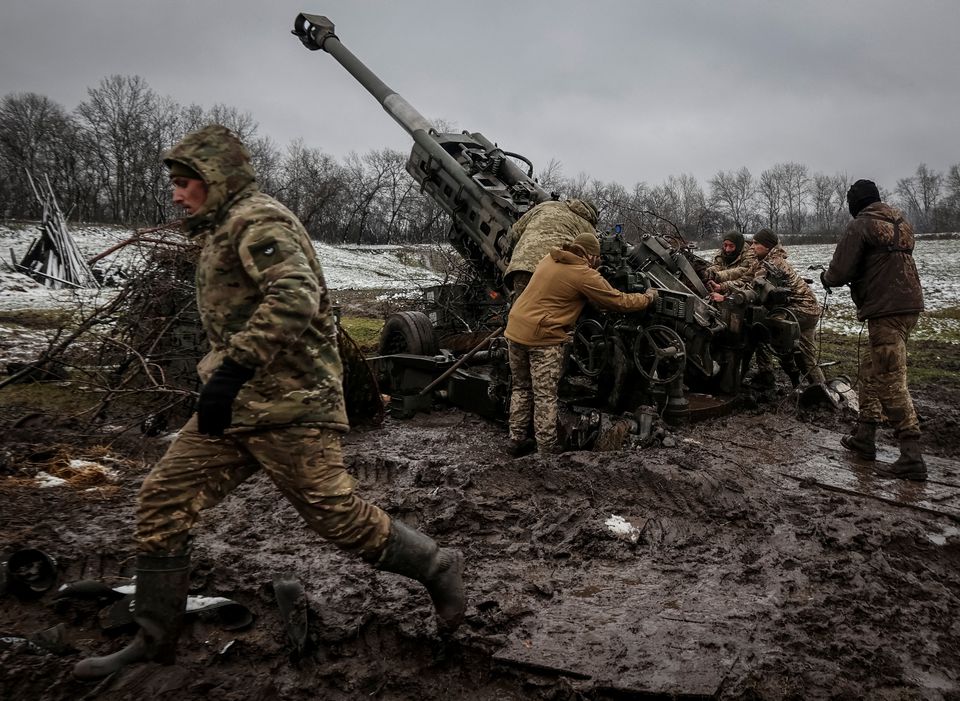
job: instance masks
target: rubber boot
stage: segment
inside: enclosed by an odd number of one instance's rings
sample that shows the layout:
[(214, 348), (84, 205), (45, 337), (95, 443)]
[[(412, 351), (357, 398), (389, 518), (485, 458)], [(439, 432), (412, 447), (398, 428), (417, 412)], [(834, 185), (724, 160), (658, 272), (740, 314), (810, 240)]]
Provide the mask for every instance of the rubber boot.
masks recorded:
[(429, 593), (440, 621), (447, 630), (454, 631), (462, 622), (466, 606), (463, 582), (463, 557), (459, 550), (439, 547), (433, 539), (393, 518), (390, 534), (386, 545), (375, 565), (378, 569), (402, 575), (421, 582)]
[(841, 444), (849, 450), (856, 453), (860, 457), (867, 460), (875, 460), (876, 456), (876, 442), (875, 438), (877, 425), (875, 422), (868, 422), (862, 421), (857, 423), (855, 430), (851, 435), (846, 435), (841, 438)]
[(900, 455), (897, 460), (888, 467), (876, 468), (876, 472), (884, 476), (892, 477), (900, 479), (919, 481), (927, 481), (927, 471), (921, 450), (919, 436), (900, 436)]
[(508, 441), (507, 450), (508, 454), (513, 457), (521, 457), (536, 452), (537, 446), (535, 440), (527, 438), (520, 440), (511, 439)]
[(97, 680), (110, 675), (133, 663), (144, 661), (154, 661), (164, 664), (172, 664), (175, 660), (176, 643), (180, 633), (185, 610), (189, 583), (189, 555), (140, 555), (137, 560), (134, 617), (140, 628), (132, 641), (124, 648), (109, 655), (83, 659), (74, 666), (73, 674), (79, 680)]

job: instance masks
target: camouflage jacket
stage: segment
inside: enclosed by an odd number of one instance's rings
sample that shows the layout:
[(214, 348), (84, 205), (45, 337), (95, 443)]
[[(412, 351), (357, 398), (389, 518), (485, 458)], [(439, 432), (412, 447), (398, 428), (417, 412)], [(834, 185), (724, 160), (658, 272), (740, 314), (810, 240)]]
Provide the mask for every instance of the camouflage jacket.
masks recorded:
[(585, 259), (567, 250), (553, 249), (538, 265), (528, 285), (512, 306), (504, 335), (508, 340), (528, 346), (556, 345), (568, 341), (577, 319), (588, 301), (598, 308), (611, 311), (636, 312), (645, 310), (652, 301), (649, 293), (624, 293), (612, 287), (597, 270), (590, 267)]
[(912, 254), (915, 244), (914, 231), (899, 210), (881, 202), (868, 205), (849, 223), (836, 248), (831, 262), (824, 276), (824, 283), (835, 288), (850, 283), (852, 298), (857, 307), (859, 320), (895, 315), (919, 313), (924, 309), (922, 287)]
[(787, 252), (779, 243), (761, 260), (757, 259), (754, 271), (753, 279), (765, 279), (776, 287), (785, 287), (790, 289), (787, 307), (796, 314), (819, 316), (821, 308), (814, 292), (804, 279), (799, 275), (787, 260)]
[(238, 139), (224, 127), (212, 126), (191, 133), (164, 155), (164, 160), (181, 162), (202, 175), (209, 193), (203, 207), (185, 220), (185, 230), (202, 246), (196, 277), (198, 309), (212, 349), (197, 367), (202, 380), (206, 382), (225, 356), (257, 372), (243, 387), (234, 403), (233, 429), (247, 429), (296, 424), (320, 426), (344, 431), (348, 429), (342, 386), (342, 372), (329, 296), (320, 264), (306, 231), (295, 216), (279, 202), (258, 190), (248, 153)]
[(711, 266), (714, 280), (719, 283), (722, 291), (730, 291), (735, 287), (732, 283), (753, 274), (757, 263), (755, 254), (751, 247), (745, 244), (739, 255), (729, 264), (724, 261), (722, 250), (716, 255)]
[(565, 201), (548, 201), (540, 203), (528, 211), (512, 226), (510, 242), (512, 247), (511, 259), (505, 274), (506, 279), (515, 271), (533, 272), (539, 263), (549, 251), (571, 241), (580, 233), (593, 233), (595, 229), (588, 219), (588, 209), (581, 200), (572, 199)]

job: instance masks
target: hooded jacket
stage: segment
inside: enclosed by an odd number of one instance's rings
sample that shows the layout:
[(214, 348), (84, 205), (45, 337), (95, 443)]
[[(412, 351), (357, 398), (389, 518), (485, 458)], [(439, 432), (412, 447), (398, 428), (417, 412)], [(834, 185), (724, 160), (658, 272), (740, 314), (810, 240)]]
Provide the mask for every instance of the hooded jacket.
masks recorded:
[(540, 203), (528, 211), (512, 226), (510, 241), (512, 250), (510, 262), (504, 274), (506, 279), (515, 271), (533, 272), (541, 260), (551, 249), (571, 242), (579, 233), (591, 233), (595, 232), (596, 213), (590, 205), (578, 198), (564, 201), (548, 201)]
[(616, 290), (594, 269), (590, 267), (585, 259), (568, 250), (554, 249), (540, 261), (528, 285), (512, 306), (504, 335), (511, 341), (528, 346), (549, 346), (566, 342), (587, 301), (599, 308), (612, 311), (637, 312), (645, 310), (651, 302), (650, 293), (626, 293)]
[(849, 284), (853, 301), (857, 307), (859, 320), (904, 314), (917, 314), (924, 310), (922, 287), (912, 254), (915, 244), (914, 231), (900, 211), (882, 202), (876, 202), (864, 207), (848, 225), (836, 248), (831, 262), (823, 277), (823, 283), (833, 288)]
[(199, 173), (209, 189), (203, 206), (184, 221), (186, 232), (202, 246), (196, 274), (197, 305), (212, 349), (197, 367), (204, 383), (226, 357), (255, 371), (254, 377), (243, 386), (234, 404), (232, 429), (262, 428), (296, 424), (326, 427), (344, 431), (348, 429), (342, 386), (342, 371), (328, 291), (320, 264), (306, 231), (294, 214), (273, 198), (259, 191), (247, 150), (233, 133), (217, 124), (189, 134), (163, 156), (166, 163), (179, 162)]

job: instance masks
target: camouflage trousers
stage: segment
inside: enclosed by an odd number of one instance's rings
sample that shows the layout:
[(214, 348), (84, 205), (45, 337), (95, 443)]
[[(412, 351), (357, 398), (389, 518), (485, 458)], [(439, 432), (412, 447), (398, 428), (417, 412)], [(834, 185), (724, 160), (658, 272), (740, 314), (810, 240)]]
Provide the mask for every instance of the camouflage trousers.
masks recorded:
[(356, 480), (343, 465), (339, 433), (331, 430), (299, 426), (213, 437), (198, 433), (196, 415), (182, 429), (178, 437), (144, 480), (138, 495), (136, 539), (141, 553), (178, 553), (188, 550), (190, 532), (202, 511), (218, 504), (237, 486), (262, 469), (313, 530), (339, 547), (359, 554), (369, 560), (375, 559), (385, 546), (390, 528), (390, 518), (384, 511), (354, 495)]
[(906, 345), (910, 333), (918, 321), (918, 314), (908, 314), (869, 319), (867, 325), (869, 340), (869, 352), (861, 357), (859, 394), (860, 420), (866, 422), (880, 422), (883, 416), (892, 424), (898, 437), (919, 437), (920, 433), (918, 419), (907, 387), (907, 356)]
[[(789, 373), (795, 369), (800, 371), (811, 384), (825, 382), (825, 378), (816, 361), (816, 330), (820, 316), (796, 313), (797, 320), (799, 325), (800, 335), (797, 349), (791, 354), (780, 358), (784, 370)], [(773, 371), (773, 360), (776, 355), (768, 344), (761, 344), (755, 349), (755, 354), (758, 371)]]
[(528, 437), (531, 421), (539, 452), (553, 452), (559, 450), (557, 425), (558, 407), (558, 386), (563, 367), (565, 344), (545, 346), (527, 346), (509, 341), (509, 360), (512, 384), (509, 424), (509, 435), (512, 440), (520, 441)]

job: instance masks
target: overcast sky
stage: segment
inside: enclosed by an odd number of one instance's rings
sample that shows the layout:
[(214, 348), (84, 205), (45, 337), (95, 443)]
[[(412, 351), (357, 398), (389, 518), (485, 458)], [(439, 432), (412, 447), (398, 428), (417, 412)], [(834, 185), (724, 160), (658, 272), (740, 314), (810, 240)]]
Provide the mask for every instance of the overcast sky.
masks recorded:
[(325, 52), (309, 52), (289, 32), (298, 11), (329, 15), (343, 44), (424, 115), (482, 134), (507, 150), (523, 153), (540, 169), (555, 157), (568, 177), (583, 173), (603, 181), (660, 183), (670, 174), (691, 173), (703, 184), (718, 171), (748, 167), (755, 175), (778, 162), (797, 161), (814, 171), (872, 178), (888, 190), (923, 162), (941, 172), (960, 161), (960, 0), (717, 0), (469, 1), (259, 0), (2, 0), (0, 7), (0, 95), (32, 90), (73, 109), (86, 97), (86, 90), (110, 74), (139, 75), (157, 92), (183, 103), (227, 104), (251, 113), (264, 133), (282, 145), (297, 137), (338, 157), (385, 147), (409, 150), (410, 140), (368, 93)]

